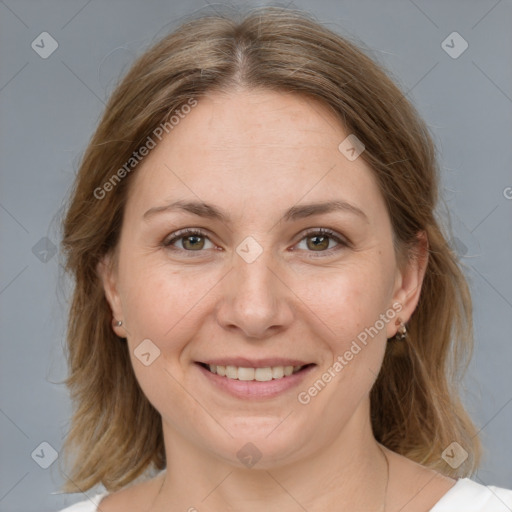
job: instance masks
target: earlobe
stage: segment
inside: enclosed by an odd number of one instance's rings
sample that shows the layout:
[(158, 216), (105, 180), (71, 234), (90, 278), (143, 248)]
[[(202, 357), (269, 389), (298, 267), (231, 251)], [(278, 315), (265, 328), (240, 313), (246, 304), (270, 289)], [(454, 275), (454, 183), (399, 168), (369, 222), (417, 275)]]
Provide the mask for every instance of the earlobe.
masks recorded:
[(121, 337), (126, 337), (126, 333), (122, 326), (124, 318), (117, 286), (117, 277), (115, 272), (110, 254), (103, 257), (98, 263), (96, 268), (98, 276), (102, 282), (104, 291), (105, 297), (111, 309), (113, 318), (112, 321), (112, 328), (117, 335)]
[[(400, 316), (404, 323), (407, 323), (415, 310), (419, 301), (424, 277), (427, 269), (429, 256), (428, 251), (429, 246), (426, 232), (420, 231), (417, 237), (417, 243), (410, 251), (402, 267), (398, 273), (393, 301), (401, 304)], [(394, 332), (389, 333), (390, 338), (396, 334), (397, 328), (395, 327)]]

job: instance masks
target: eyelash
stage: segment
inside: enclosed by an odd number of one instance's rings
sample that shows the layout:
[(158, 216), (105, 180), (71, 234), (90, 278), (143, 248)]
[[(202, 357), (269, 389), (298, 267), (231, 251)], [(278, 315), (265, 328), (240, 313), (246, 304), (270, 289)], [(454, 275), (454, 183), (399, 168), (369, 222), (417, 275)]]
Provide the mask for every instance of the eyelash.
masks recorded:
[[(313, 229), (306, 231), (304, 235), (297, 243), (301, 242), (308, 237), (319, 236), (327, 236), (339, 244), (339, 246), (322, 251), (307, 251), (312, 253), (310, 257), (321, 257), (326, 255), (330, 256), (336, 251), (349, 246), (349, 242), (337, 235), (336, 232), (326, 228), (313, 228)], [(172, 244), (177, 241), (192, 236), (197, 236), (209, 239), (206, 232), (196, 228), (185, 228), (172, 234), (170, 238), (165, 239), (162, 244), (166, 248), (175, 251), (180, 251), (188, 253), (192, 253), (196, 252), (201, 254), (204, 250), (193, 251), (174, 247)], [(191, 254), (190, 254), (190, 257), (195, 257)]]

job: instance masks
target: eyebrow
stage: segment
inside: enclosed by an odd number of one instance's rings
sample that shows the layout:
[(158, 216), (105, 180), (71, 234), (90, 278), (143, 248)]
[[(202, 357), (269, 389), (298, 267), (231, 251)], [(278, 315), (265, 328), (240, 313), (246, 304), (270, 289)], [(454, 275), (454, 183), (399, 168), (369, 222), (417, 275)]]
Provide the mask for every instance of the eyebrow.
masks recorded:
[[(284, 214), (281, 219), (286, 222), (290, 222), (316, 215), (338, 211), (350, 213), (358, 216), (368, 223), (369, 221), (365, 213), (359, 208), (348, 202), (340, 200), (291, 206)], [(155, 215), (159, 213), (173, 211), (185, 211), (201, 217), (217, 220), (226, 224), (231, 224), (231, 219), (228, 213), (213, 205), (199, 201), (188, 201), (178, 200), (168, 204), (151, 208), (144, 213), (143, 219), (147, 220)]]

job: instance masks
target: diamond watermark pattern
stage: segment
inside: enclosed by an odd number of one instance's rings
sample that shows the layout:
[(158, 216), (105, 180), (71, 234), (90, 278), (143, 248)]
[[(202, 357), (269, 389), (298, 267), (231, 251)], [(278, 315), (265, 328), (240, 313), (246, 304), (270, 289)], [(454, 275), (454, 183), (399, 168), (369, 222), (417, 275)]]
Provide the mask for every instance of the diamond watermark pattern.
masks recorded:
[(463, 464), (468, 457), (468, 452), (458, 443), (454, 441), (443, 451), (441, 456), (444, 461), (448, 464), (454, 469), (456, 469)]
[(246, 467), (251, 468), (262, 458), (262, 454), (258, 448), (252, 443), (248, 441), (237, 453), (237, 457)]
[(47, 442), (41, 442), (35, 449), (31, 454), (32, 459), (38, 464), (41, 468), (46, 469), (52, 465), (58, 457), (58, 452)]
[(236, 251), (247, 263), (251, 263), (255, 261), (259, 257), (263, 251), (263, 249), (259, 243), (252, 237), (248, 236), (238, 245)]
[(338, 147), (339, 151), (350, 161), (353, 161), (357, 159), (365, 149), (365, 145), (358, 139), (356, 135), (351, 134), (341, 142)]
[(450, 34), (442, 41), (441, 46), (444, 51), (453, 59), (456, 59), (465, 52), (468, 47), (469, 46), (467, 42), (458, 32), (455, 31)]
[(32, 41), (31, 46), (34, 51), (43, 59), (49, 58), (59, 46), (57, 41), (47, 32), (42, 32)]
[(141, 363), (146, 366), (150, 366), (160, 355), (160, 349), (149, 339), (144, 339), (134, 350), (134, 354)]
[(56, 253), (57, 249), (55, 245), (49, 238), (43, 236), (32, 248), (32, 252), (41, 262), (46, 263), (51, 260)]

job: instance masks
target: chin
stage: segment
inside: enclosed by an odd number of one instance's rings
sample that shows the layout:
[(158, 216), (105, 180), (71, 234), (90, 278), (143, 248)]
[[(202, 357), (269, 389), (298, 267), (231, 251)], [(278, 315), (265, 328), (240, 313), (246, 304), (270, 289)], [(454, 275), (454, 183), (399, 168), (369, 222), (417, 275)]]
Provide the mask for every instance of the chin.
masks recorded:
[[(308, 444), (312, 452), (311, 440), (315, 436), (305, 434), (306, 429), (293, 422), (293, 414), (287, 417), (276, 418), (262, 417), (238, 418), (233, 423), (229, 423), (229, 432), (234, 437), (224, 436), (208, 448), (226, 462), (231, 465), (241, 468), (246, 467), (250, 469), (269, 469), (281, 466), (285, 466), (306, 455)], [(207, 434), (201, 434), (203, 440), (207, 438)], [(212, 441), (218, 435), (211, 436)]]

